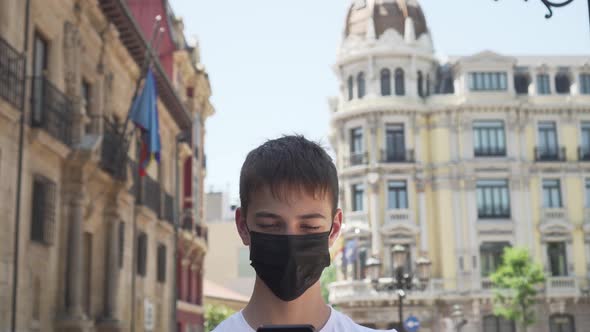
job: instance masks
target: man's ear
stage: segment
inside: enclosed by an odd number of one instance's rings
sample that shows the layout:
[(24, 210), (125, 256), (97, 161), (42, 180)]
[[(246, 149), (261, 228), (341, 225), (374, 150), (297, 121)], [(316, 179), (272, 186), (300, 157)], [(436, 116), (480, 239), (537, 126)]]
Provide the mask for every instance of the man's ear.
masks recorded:
[(235, 221), (237, 230), (241, 238), (244, 245), (249, 246), (250, 244), (250, 236), (248, 228), (246, 222), (246, 216), (247, 215), (243, 214), (243, 211), (241, 207), (236, 209), (235, 214)]
[(332, 247), (332, 246), (338, 238), (339, 237), (342, 225), (343, 218), (343, 214), (342, 210), (338, 207), (335, 214), (333, 219), (332, 228), (329, 239), (329, 246)]

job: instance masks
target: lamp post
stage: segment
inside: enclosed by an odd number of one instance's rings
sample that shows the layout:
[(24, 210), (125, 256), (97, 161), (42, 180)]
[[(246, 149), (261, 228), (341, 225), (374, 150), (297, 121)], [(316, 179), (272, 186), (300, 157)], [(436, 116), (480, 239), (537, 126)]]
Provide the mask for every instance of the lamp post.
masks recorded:
[(454, 325), (456, 332), (460, 332), (463, 326), (466, 325), (467, 321), (464, 316), (464, 313), (462, 309), (462, 306), (458, 304), (454, 304), (451, 315)]
[(172, 292), (172, 303), (171, 307), (172, 313), (170, 331), (177, 332), (177, 307), (178, 295), (177, 275), (178, 251), (178, 235), (180, 224), (180, 183), (179, 144), (184, 143), (189, 143), (189, 137), (185, 132), (181, 132), (176, 135), (175, 144), (175, 151), (174, 155), (175, 163), (175, 193), (173, 211), (174, 238), (173, 245), (173, 250), (174, 264), (172, 284), (173, 289)]
[(407, 251), (405, 247), (400, 245), (395, 245), (391, 250), (394, 266), (394, 274), (393, 278), (380, 278), (382, 264), (377, 257), (369, 257), (366, 261), (365, 267), (367, 277), (370, 278), (373, 288), (378, 291), (384, 290), (395, 291), (398, 297), (399, 305), (399, 332), (405, 331), (403, 324), (403, 301), (406, 296), (406, 292), (416, 288), (421, 290), (425, 289), (430, 278), (430, 271), (431, 261), (423, 256), (416, 260), (416, 274), (405, 270), (407, 263)]

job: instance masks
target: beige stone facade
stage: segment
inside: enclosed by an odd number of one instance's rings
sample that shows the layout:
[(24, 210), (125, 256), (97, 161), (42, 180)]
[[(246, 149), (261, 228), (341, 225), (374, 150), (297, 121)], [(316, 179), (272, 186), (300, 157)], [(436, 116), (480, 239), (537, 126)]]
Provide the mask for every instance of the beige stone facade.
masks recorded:
[[(173, 311), (176, 261), (174, 257), (174, 234), (175, 158), (192, 159), (190, 176), (195, 178), (194, 195), (184, 196), (182, 207), (201, 207), (204, 175), (203, 148), (195, 149), (193, 145), (204, 143), (204, 122), (214, 111), (208, 100), (211, 93), (206, 72), (198, 64), (198, 47), (188, 47), (175, 54), (174, 69), (186, 72), (183, 80), (172, 81), (157, 59), (153, 67), (158, 84), (158, 104), (162, 150), (160, 164), (152, 163), (147, 177), (135, 182), (135, 169), (116, 158), (116, 151), (125, 151), (112, 128), (121, 128), (129, 108), (140, 73), (148, 37), (141, 38), (141, 30), (131, 18), (125, 0), (30, 0), (30, 15), (26, 17), (27, 1), (8, 0), (0, 2), (0, 177), (0, 331), (9, 331), (11, 326), (15, 260), (15, 236), (20, 120), (24, 116), (22, 179), (20, 202), (16, 326), (16, 331), (129, 331), (134, 324), (135, 330), (169, 331), (176, 322)], [(191, 262), (198, 270), (206, 250), (205, 231), (193, 223), (181, 231), (180, 244), (189, 249)], [(192, 142), (179, 144), (181, 153), (175, 154), (175, 137), (181, 132), (191, 133)], [(153, 307), (151, 329), (145, 328), (147, 307)], [(132, 137), (128, 154), (131, 160), (136, 159), (136, 143)], [(197, 221), (202, 219), (202, 212), (192, 213)], [(137, 272), (134, 288), (133, 270)], [(188, 87), (194, 92), (187, 96)]]

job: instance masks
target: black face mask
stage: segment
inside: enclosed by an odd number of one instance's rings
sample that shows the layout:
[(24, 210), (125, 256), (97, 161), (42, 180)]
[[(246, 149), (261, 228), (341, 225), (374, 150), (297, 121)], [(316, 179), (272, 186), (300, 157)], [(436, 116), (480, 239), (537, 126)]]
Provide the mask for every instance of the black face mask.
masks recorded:
[(284, 301), (291, 301), (299, 297), (310, 287), (318, 281), (323, 270), (330, 265), (329, 244), (329, 236), (331, 232), (305, 235), (280, 235), (261, 233), (250, 231), (250, 255), (251, 265), (262, 280), (277, 297)]

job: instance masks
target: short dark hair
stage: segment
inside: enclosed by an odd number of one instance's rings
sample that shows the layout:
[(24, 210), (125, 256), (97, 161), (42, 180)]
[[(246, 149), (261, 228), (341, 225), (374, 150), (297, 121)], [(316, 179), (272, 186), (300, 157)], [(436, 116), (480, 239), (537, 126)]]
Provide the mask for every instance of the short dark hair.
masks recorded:
[(339, 192), (337, 171), (332, 159), (320, 144), (311, 141), (300, 135), (290, 135), (268, 141), (250, 152), (247, 156), (241, 170), (240, 179), (240, 194), (241, 206), (245, 216), (249, 203), (250, 195), (264, 186), (268, 186), (273, 196), (281, 200), (286, 199), (285, 195), (286, 191), (295, 188), (315, 195), (330, 195), (332, 200), (332, 213), (336, 213)]

